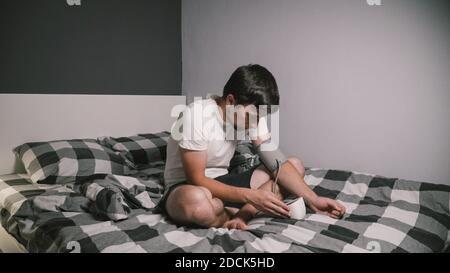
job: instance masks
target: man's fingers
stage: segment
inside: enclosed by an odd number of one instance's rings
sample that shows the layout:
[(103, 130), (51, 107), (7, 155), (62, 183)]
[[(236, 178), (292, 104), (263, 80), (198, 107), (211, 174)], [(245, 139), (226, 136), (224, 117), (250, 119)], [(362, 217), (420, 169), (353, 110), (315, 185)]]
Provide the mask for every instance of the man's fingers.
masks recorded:
[(336, 201), (336, 202), (335, 206), (334, 206), (338, 213), (339, 213), (338, 216), (343, 216), (345, 213), (346, 209), (343, 205)]
[(344, 215), (346, 211), (346, 207), (343, 205), (339, 203), (339, 204), (341, 208), (341, 210), (340, 210), (342, 214), (343, 215)]
[(332, 213), (327, 212), (326, 214), (330, 217), (336, 219), (340, 218)]
[(318, 214), (326, 215), (327, 216), (335, 219), (339, 219), (339, 217), (335, 215), (331, 212), (327, 211), (319, 211)]
[(332, 214), (336, 217), (340, 218), (342, 215), (342, 213), (340, 211), (336, 210), (332, 210), (331, 214)]
[(271, 215), (275, 217), (284, 218), (285, 218), (287, 217), (282, 214), (272, 209), (271, 209), (269, 210), (268, 210)]
[(285, 218), (285, 216), (279, 213), (270, 207), (264, 207), (263, 211), (262, 209), (261, 211), (265, 214), (269, 216), (276, 217)]
[(341, 202), (336, 201), (336, 206), (339, 211), (343, 214), (344, 214), (346, 210), (345, 206), (340, 203)]
[(335, 210), (340, 211), (341, 211), (342, 207), (340, 205), (337, 201), (333, 201), (332, 203), (331, 201), (331, 205)]
[(277, 215), (283, 218), (285, 218), (289, 217), (289, 214), (286, 212), (281, 208), (273, 204), (271, 207), (271, 211), (273, 211)]
[(290, 208), (283, 202), (282, 201), (275, 198), (272, 201), (272, 203), (276, 204), (277, 206), (282, 208), (283, 209), (287, 212), (291, 211), (290, 210)]
[(335, 215), (327, 211), (322, 211), (321, 210), (317, 211), (318, 214), (325, 215), (332, 218), (337, 219), (338, 219)]
[(345, 207), (338, 202), (339, 201), (332, 200), (328, 200), (328, 202), (327, 202), (330, 209), (331, 214), (332, 214), (338, 217), (339, 218), (344, 215), (345, 211)]
[(281, 216), (285, 218), (289, 218), (290, 216), (289, 211), (284, 210), (284, 209), (276, 204), (272, 203), (271, 205), (271, 209), (278, 213)]

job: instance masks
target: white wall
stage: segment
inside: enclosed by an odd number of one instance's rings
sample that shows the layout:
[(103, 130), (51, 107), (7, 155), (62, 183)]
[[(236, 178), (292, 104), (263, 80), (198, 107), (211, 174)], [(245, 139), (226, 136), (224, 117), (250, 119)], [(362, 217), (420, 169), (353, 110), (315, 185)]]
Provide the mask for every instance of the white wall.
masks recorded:
[(370, 6), (362, 0), (182, 0), (183, 94), (190, 99), (210, 93), (220, 94), (224, 84), (235, 68), (243, 64), (256, 63), (266, 66), (277, 78), (281, 96), (281, 148), (290, 154), (300, 157), (307, 166), (343, 169), (374, 173), (386, 176), (450, 184), (450, 82), (449, 77), (450, 45), (449, 0), (382, 0), (382, 6)]
[(0, 174), (25, 173), (24, 167), (13, 152), (13, 148), (24, 143), (67, 139), (86, 138), (95, 138), (103, 136), (112, 136), (117, 137), (134, 135), (139, 133), (156, 132), (170, 129), (177, 116), (170, 115), (175, 105), (185, 105), (186, 100), (184, 96), (98, 95), (74, 94), (0, 94)]

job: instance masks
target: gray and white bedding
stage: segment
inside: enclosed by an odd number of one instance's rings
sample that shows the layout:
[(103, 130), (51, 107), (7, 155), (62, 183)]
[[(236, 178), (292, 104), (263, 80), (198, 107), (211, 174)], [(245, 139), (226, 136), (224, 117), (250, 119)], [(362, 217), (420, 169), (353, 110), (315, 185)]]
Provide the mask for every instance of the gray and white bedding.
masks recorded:
[(442, 252), (447, 247), (450, 222), (449, 202), (450, 198), (450, 186), (391, 178), (339, 170), (307, 169), (305, 180), (318, 195), (339, 199), (348, 209), (343, 219), (337, 220), (308, 211), (304, 220), (265, 218), (252, 219), (249, 230), (231, 230), (220, 228), (199, 229), (177, 226), (161, 214), (157, 206), (163, 192), (162, 179), (164, 164), (161, 160), (153, 163), (146, 168), (129, 175), (95, 174), (72, 183), (53, 185), (32, 183), (28, 174), (0, 175), (0, 205), (2, 226), (31, 252)]

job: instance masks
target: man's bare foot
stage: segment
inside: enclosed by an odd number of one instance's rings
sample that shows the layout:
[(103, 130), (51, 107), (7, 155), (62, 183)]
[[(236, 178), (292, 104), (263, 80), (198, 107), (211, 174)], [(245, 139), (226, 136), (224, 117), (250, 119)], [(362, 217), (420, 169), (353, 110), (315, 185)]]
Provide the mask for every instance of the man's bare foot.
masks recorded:
[(223, 228), (234, 229), (240, 229), (244, 230), (248, 228), (248, 226), (246, 222), (242, 219), (240, 217), (236, 217), (224, 223)]
[(239, 209), (232, 207), (224, 207), (225, 211), (227, 214), (229, 218), (229, 220), (225, 222), (222, 226), (222, 228), (235, 229), (246, 229), (249, 227), (248, 226), (245, 221), (241, 218), (240, 217), (236, 217), (238, 212), (239, 212)]

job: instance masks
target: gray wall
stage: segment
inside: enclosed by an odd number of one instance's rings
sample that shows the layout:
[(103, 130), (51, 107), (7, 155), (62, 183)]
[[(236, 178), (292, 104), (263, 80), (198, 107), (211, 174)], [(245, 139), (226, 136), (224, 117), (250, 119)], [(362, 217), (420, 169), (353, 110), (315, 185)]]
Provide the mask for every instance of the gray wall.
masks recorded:
[(81, 0), (81, 6), (68, 6), (65, 0), (1, 0), (0, 5), (0, 93), (49, 93), (106, 94), (177, 95), (181, 94), (181, 0)]
[(307, 166), (346, 169), (408, 179), (420, 180), (450, 184), (450, 85), (449, 74), (450, 49), (449, 0), (382, 0), (382, 6), (368, 6), (365, 0), (191, 0), (182, 0), (183, 93), (190, 99), (210, 93), (220, 93), (226, 81), (234, 69), (243, 64), (260, 63), (273, 72), (279, 84), (281, 96), (281, 149), (302, 158)]

